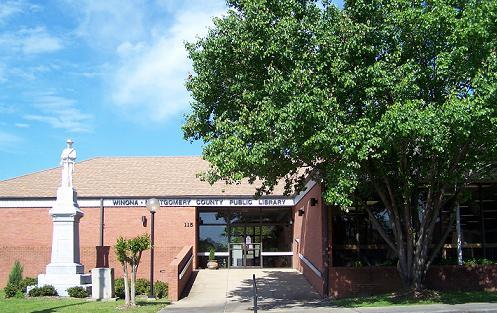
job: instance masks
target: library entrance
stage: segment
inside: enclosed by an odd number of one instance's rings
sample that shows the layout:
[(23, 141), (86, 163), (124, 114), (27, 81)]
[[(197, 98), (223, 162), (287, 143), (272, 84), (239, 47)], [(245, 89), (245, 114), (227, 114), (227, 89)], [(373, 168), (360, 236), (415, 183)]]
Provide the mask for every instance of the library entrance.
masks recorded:
[(198, 250), (199, 266), (205, 269), (211, 249), (212, 249), (221, 268), (251, 268), (258, 267), (271, 268), (292, 267), (292, 252), (293, 224), (291, 213), (291, 208), (282, 207), (274, 208), (267, 208), (252, 207), (248, 208), (198, 208)]

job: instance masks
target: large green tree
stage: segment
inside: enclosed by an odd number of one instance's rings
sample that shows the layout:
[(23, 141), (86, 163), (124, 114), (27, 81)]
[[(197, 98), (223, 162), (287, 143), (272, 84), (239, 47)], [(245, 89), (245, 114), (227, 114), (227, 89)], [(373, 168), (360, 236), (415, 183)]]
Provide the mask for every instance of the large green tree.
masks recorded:
[(386, 219), (365, 207), (374, 225), (398, 258), (398, 269), (405, 287), (415, 291), (421, 289), (423, 279), (440, 246), (432, 240), (440, 209), (453, 207), (465, 184), (493, 170), (496, 163), (497, 131), (497, 4), (496, 0), (374, 1), (346, 1), (342, 10), (329, 3), (300, 0), (231, 0), (226, 15), (216, 19), (207, 36), (186, 45), (195, 71), (186, 84), (193, 98), (192, 111), (184, 126), (185, 138), (204, 141), (204, 156), (213, 166), (206, 176), (210, 182), (221, 179), (232, 182), (246, 178), (263, 181), (259, 192), (270, 192), (277, 182), (285, 180), (288, 191), (302, 189), (305, 175), (322, 182), (325, 186), (324, 197), (328, 203), (343, 207), (351, 205), (356, 197), (372, 192), (378, 195), (386, 210)]

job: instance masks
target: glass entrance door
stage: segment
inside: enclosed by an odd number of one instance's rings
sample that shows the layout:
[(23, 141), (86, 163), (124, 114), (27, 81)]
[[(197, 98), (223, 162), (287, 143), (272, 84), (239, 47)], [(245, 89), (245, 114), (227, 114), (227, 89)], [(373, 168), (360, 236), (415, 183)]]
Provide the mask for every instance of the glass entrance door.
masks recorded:
[(230, 254), (230, 267), (262, 267), (261, 256), (262, 247), (260, 234), (261, 226), (259, 225), (238, 225), (230, 228), (231, 237), (229, 256)]
[(261, 267), (261, 243), (249, 244), (241, 243), (243, 244), (235, 243), (231, 243), (230, 246), (230, 267)]
[(205, 268), (209, 257), (210, 251), (214, 249), (216, 258), (221, 268), (236, 267), (292, 267), (292, 255), (293, 227), (292, 212), (290, 208), (212, 208), (198, 208), (198, 244), (197, 253), (199, 267)]

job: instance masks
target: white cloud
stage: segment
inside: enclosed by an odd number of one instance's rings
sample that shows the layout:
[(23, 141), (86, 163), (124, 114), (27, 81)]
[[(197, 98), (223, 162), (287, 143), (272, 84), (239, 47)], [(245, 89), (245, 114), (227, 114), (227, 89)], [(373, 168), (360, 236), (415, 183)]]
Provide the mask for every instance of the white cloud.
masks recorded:
[(36, 54), (40, 53), (53, 52), (61, 49), (62, 45), (59, 39), (48, 34), (44, 28), (39, 27), (37, 28), (31, 29), (24, 32), (25, 35), (22, 42), (22, 51), (26, 54)]
[[(223, 0), (185, 0), (181, 1), (163, 0), (142, 1), (100, 0), (87, 0), (77, 1), (65, 0), (69, 11), (73, 11), (78, 24), (75, 34), (86, 41), (97, 53), (109, 55), (112, 59), (101, 77), (108, 90), (109, 102), (122, 113), (140, 122), (152, 120), (164, 120), (188, 109), (189, 98), (184, 84), (191, 67), (184, 45), (185, 41), (193, 41), (196, 35), (205, 33), (208, 25), (212, 24), (212, 17), (221, 15), (226, 9)], [(82, 71), (80, 74), (86, 77), (93, 77), (100, 73), (93, 71)]]
[(144, 1), (100, 0), (84, 0), (86, 1), (71, 2), (70, 4), (77, 9), (80, 22), (76, 34), (86, 39), (90, 45), (96, 46), (97, 49), (102, 47), (112, 49), (117, 45), (125, 41), (133, 41), (140, 40), (148, 31), (146, 27), (146, 7)]
[(60, 39), (48, 33), (44, 27), (39, 26), (34, 28), (24, 28), (17, 31), (16, 32), (0, 34), (0, 44), (11, 49), (15, 53), (21, 52), (27, 55), (46, 53), (54, 52), (62, 49), (63, 45)]
[(13, 0), (11, 1), (5, 1), (0, 3), (0, 23), (2, 23), (8, 19), (14, 16), (25, 12), (26, 11), (35, 11), (41, 8), (37, 5), (32, 4), (26, 1), (20, 0)]
[(155, 34), (149, 43), (139, 42), (135, 44), (128, 42), (123, 42), (116, 50), (120, 58), (120, 63), (111, 80), (111, 96), (113, 101), (117, 106), (133, 116), (148, 120), (164, 120), (188, 109), (188, 94), (184, 86), (185, 80), (191, 68), (191, 63), (188, 59), (184, 45), (185, 41), (193, 41), (197, 35), (206, 34), (207, 26), (212, 23), (212, 17), (220, 15), (225, 10), (207, 10), (203, 7), (189, 7), (182, 11), (177, 13), (174, 17), (173, 23), (166, 32), (159, 34), (157, 27), (151, 31)]
[(25, 123), (15, 123), (15, 127), (20, 128), (29, 128), (30, 126), (29, 124)]
[(38, 114), (30, 114), (24, 115), (24, 119), (31, 121), (36, 121), (46, 123), (54, 128), (63, 129), (72, 132), (87, 132), (91, 131), (91, 121), (94, 117), (92, 115), (81, 112), (76, 106), (76, 101), (57, 95), (53, 92), (47, 92), (45, 93), (41, 93), (34, 96), (34, 106), (41, 112)]

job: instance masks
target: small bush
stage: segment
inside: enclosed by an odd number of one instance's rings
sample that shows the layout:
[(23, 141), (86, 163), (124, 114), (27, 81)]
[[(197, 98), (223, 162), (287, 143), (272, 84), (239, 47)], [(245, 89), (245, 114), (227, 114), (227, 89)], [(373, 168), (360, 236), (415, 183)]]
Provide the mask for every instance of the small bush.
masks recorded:
[(28, 295), (31, 297), (48, 296), (57, 296), (58, 294), (54, 287), (51, 285), (47, 285), (40, 287), (36, 287), (31, 290), (30, 291)]
[(86, 289), (80, 286), (77, 286), (69, 288), (68, 287), (67, 291), (70, 297), (79, 298), (84, 298), (88, 297), (88, 293)]
[(477, 265), (492, 265), (497, 263), (496, 261), (491, 260), (484, 258), (474, 258), (470, 259), (464, 260), (464, 265), (474, 266)]
[(115, 296), (121, 299), (124, 299), (124, 280), (123, 278), (119, 278), (114, 280)]
[(19, 289), (16, 291), (15, 298), (21, 299), (25, 297), (25, 294)]
[(19, 286), (22, 280), (23, 271), (23, 267), (19, 261), (17, 259), (14, 263), (13, 267), (9, 275), (9, 278), (8, 283), (13, 285), (15, 286)]
[(41, 288), (40, 287), (36, 287), (32, 289), (31, 289), (28, 294), (28, 296), (33, 297), (37, 297), (42, 296), (41, 292)]
[(215, 255), (215, 251), (214, 247), (211, 247), (209, 251), (209, 261), (213, 261), (216, 260)]
[(479, 260), (479, 264), (484, 265), (493, 265), (497, 264), (497, 261), (484, 258), (483, 258)]
[(4, 289), (6, 299), (7, 298), (13, 297), (17, 295), (18, 298), (20, 296), (19, 292), (22, 293), (22, 289), (21, 285), (23, 272), (23, 267), (20, 262), (16, 260), (11, 270), (6, 287)]
[(10, 283), (8, 283), (4, 289), (5, 297), (6, 298), (10, 298), (16, 296), (16, 294), (19, 289), (19, 287), (14, 285)]
[(142, 279), (137, 279), (135, 285), (135, 291), (137, 295), (148, 295), (150, 290), (150, 282), (146, 279), (140, 278)]
[(154, 285), (154, 291), (155, 297), (159, 299), (167, 297), (168, 291), (168, 287), (167, 283), (160, 281), (156, 281)]
[[(136, 295), (148, 295), (150, 290), (150, 282), (146, 279), (138, 279), (136, 280), (135, 289)], [(124, 278), (119, 278), (114, 280), (115, 296), (124, 299)], [(130, 287), (131, 289), (131, 284)]]
[(25, 293), (27, 290), (27, 286), (36, 285), (37, 285), (37, 279), (35, 278), (30, 277), (26, 277), (21, 281), (20, 285), (21, 291)]

